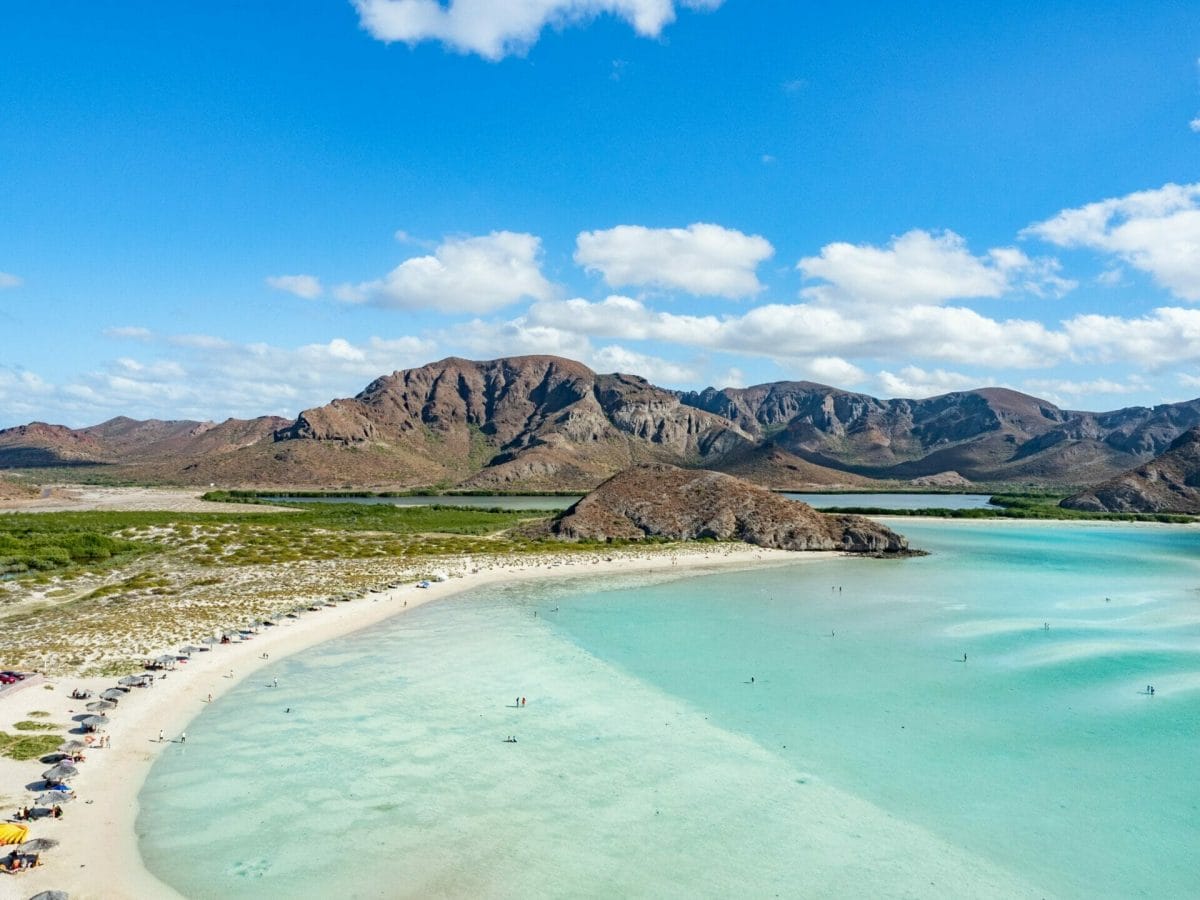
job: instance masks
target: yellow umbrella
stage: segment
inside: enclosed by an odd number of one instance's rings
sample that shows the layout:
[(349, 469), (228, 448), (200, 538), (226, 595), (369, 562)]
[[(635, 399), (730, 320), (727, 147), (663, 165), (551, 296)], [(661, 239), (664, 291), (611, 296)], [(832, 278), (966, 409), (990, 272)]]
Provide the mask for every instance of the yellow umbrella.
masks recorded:
[(0, 823), (0, 845), (17, 844), (23, 843), (28, 839), (29, 827), (13, 823)]

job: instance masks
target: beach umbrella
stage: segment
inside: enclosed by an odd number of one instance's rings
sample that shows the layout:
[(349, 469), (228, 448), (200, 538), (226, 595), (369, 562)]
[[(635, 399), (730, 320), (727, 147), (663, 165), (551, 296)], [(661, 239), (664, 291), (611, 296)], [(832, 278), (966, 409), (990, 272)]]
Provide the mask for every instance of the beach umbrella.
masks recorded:
[(109, 719), (102, 715), (92, 715), (81, 720), (81, 724), (87, 728), (98, 728), (109, 724)]
[(69, 896), (67, 892), (58, 890), (48, 890), (39, 893), (30, 898), (30, 900), (69, 900)]
[(169, 654), (164, 654), (156, 658), (155, 662), (161, 665), (174, 665), (177, 661), (177, 657)]
[(42, 773), (43, 779), (48, 782), (58, 783), (73, 778), (79, 774), (79, 770), (73, 766), (65, 764), (60, 764)]
[(28, 827), (14, 823), (0, 823), (0, 845), (19, 844), (27, 840), (29, 831)]
[(110, 688), (100, 693), (100, 698), (105, 701), (115, 702), (125, 698), (126, 693), (118, 688)]
[(63, 791), (46, 791), (37, 797), (34, 802), (36, 806), (48, 807), (68, 803), (76, 799), (73, 794)]
[(143, 678), (141, 675), (130, 675), (122, 677), (118, 681), (118, 685), (130, 686), (140, 684)]
[(84, 749), (88, 746), (84, 742), (77, 740), (69, 740), (59, 745), (58, 752), (65, 753), (69, 753)]
[(117, 704), (110, 700), (99, 700), (86, 704), (86, 709), (91, 712), (101, 712), (115, 708)]
[(183, 655), (189, 655), (195, 652), (201, 652), (204, 648), (199, 647), (191, 645), (187, 645), (179, 650), (178, 652)]
[(26, 841), (15, 848), (16, 852), (23, 853), (39, 853), (53, 848), (59, 845), (59, 841), (55, 839), (40, 837)]

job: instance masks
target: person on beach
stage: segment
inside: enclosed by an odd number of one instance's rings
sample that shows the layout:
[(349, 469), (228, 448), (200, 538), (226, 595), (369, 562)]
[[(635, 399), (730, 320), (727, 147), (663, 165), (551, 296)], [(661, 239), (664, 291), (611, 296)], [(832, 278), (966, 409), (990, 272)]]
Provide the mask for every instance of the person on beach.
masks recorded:
[(526, 704), (526, 698), (522, 696), (521, 700), (521, 704), (520, 704), (523, 708)]
[(61, 806), (55, 805), (52, 810), (53, 818), (57, 819), (61, 819), (63, 816), (63, 810)]
[(180, 738), (180, 743), (185, 743), (187, 738), (186, 732), (182, 732)]
[(212, 701), (212, 696), (211, 692), (207, 694), (207, 701), (205, 702), (211, 703)]
[(961, 660), (965, 663), (967, 660), (967, 655), (965, 652), (963, 655), (963, 660)]
[(158, 733), (158, 742), (161, 742), (160, 743), (164, 741), (164, 733), (162, 729), (160, 729)]
[(277, 678), (273, 678), (273, 687), (277, 688), (278, 686), (278, 678), (276, 677)]

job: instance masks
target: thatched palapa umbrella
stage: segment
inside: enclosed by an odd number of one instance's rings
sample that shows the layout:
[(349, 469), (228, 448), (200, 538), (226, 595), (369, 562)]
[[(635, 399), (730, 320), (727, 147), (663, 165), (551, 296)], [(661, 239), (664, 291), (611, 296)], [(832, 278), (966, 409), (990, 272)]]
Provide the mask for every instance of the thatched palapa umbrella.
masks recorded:
[(42, 776), (45, 781), (51, 783), (60, 783), (73, 778), (79, 774), (79, 770), (73, 766), (65, 764), (60, 764), (49, 769), (42, 773)]
[(84, 749), (88, 746), (84, 742), (77, 740), (69, 740), (59, 745), (57, 749), (59, 753), (70, 753)]
[(192, 645), (189, 644), (181, 648), (178, 652), (182, 655), (190, 656), (193, 653), (198, 652), (202, 652), (205, 648)]
[(83, 719), (80, 724), (87, 729), (92, 730), (105, 726), (109, 724), (109, 719), (102, 715), (92, 715)]
[(113, 709), (117, 706), (116, 702), (109, 700), (99, 700), (86, 704), (86, 709), (91, 712), (96, 713), (102, 712)]
[(118, 679), (118, 685), (127, 686), (134, 686), (142, 683), (144, 676), (140, 675), (129, 675)]
[(53, 848), (59, 846), (59, 841), (52, 838), (39, 837), (29, 840), (19, 845), (14, 849), (19, 853), (39, 853)]
[(67, 892), (58, 890), (48, 890), (39, 893), (30, 898), (30, 900), (69, 900), (69, 896)]
[(117, 702), (127, 697), (126, 692), (118, 688), (110, 688), (100, 693), (100, 698), (106, 701)]
[(51, 807), (57, 805), (62, 805), (73, 801), (75, 797), (73, 794), (62, 791), (46, 791), (34, 799), (34, 805), (42, 807)]

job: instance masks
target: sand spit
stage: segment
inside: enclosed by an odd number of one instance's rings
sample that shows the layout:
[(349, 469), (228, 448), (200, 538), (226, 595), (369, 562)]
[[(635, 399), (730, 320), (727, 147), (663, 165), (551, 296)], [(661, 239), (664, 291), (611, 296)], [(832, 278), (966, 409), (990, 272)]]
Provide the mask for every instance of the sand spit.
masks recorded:
[[(136, 839), (137, 797), (156, 755), (167, 745), (159, 742), (160, 730), (168, 742), (177, 740), (210, 697), (214, 700), (270, 662), (328, 640), (366, 628), (429, 601), (447, 598), (466, 590), (514, 580), (663, 571), (693, 574), (707, 569), (785, 564), (831, 557), (834, 553), (795, 553), (729, 545), (706, 545), (649, 551), (636, 549), (546, 555), (461, 568), (423, 590), (411, 583), (287, 618), (246, 640), (200, 652), (149, 688), (135, 688), (112, 713), (105, 732), (112, 746), (90, 750), (73, 785), (79, 798), (60, 820), (41, 819), (31, 826), (31, 836), (58, 838), (62, 845), (46, 853), (42, 867), (15, 875), (0, 875), (0, 897), (26, 898), (46, 889), (66, 890), (74, 900), (146, 900), (179, 896), (143, 868)], [(53, 677), (11, 693), (0, 694), (0, 731), (36, 712), (47, 714), (39, 720), (74, 728), (86, 702), (69, 698), (73, 688), (97, 690), (115, 685), (115, 677)], [(40, 774), (48, 764), (0, 759), (0, 801), (9, 813), (33, 799), (28, 786), (40, 786)], [(157, 653), (175, 653), (179, 644), (157, 647)]]
[(62, 512), (99, 510), (112, 511), (160, 511), (202, 513), (282, 512), (284, 508), (257, 504), (221, 503), (202, 500), (196, 489), (105, 487), (70, 485), (44, 485), (36, 497), (0, 499), (0, 512)]

